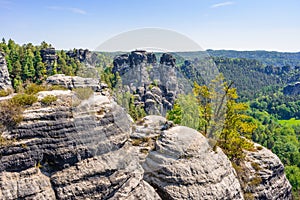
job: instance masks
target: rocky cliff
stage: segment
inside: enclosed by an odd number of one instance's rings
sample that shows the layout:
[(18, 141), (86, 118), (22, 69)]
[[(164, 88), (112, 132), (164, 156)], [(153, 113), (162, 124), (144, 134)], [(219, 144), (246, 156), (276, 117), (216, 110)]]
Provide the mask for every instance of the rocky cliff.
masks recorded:
[(160, 114), (165, 115), (167, 111), (171, 109), (178, 94), (184, 93), (184, 90), (188, 88), (188, 85), (178, 77), (178, 70), (175, 68), (176, 60), (172, 54), (167, 53), (163, 53), (158, 64), (155, 54), (141, 50), (131, 51), (131, 54), (123, 54), (115, 57), (113, 62), (114, 66), (112, 72), (121, 76), (123, 86), (125, 86), (120, 92), (124, 92), (128, 91), (134, 95), (135, 99), (135, 105), (142, 105), (144, 108), (147, 114)]
[[(159, 116), (148, 116), (136, 124), (133, 124), (130, 118), (111, 98), (98, 92), (93, 95), (88, 99), (76, 104), (72, 103), (76, 98), (76, 94), (70, 90), (62, 91), (53, 90), (38, 93), (39, 100), (47, 95), (54, 95), (59, 98), (48, 107), (38, 102), (24, 111), (24, 121), (13, 130), (3, 132), (1, 136), (12, 142), (8, 145), (0, 147), (0, 199), (244, 199), (241, 183), (229, 160), (220, 149), (213, 150), (208, 144), (206, 138), (196, 131), (187, 127), (175, 126), (164, 118)], [(266, 149), (248, 153), (249, 178), (254, 168), (252, 163), (258, 163), (260, 170), (253, 172), (260, 176), (262, 181), (249, 190), (256, 199), (290, 199), (291, 188), (283, 172), (283, 166), (276, 156)]]
[(9, 77), (9, 73), (7, 67), (4, 53), (0, 52), (0, 90), (5, 89), (10, 89), (12, 88), (11, 83), (11, 81)]

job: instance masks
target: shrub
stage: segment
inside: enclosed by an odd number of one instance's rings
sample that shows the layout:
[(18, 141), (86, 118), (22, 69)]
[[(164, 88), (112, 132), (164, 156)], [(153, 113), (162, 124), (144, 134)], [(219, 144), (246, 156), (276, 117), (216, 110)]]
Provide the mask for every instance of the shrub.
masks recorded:
[(0, 127), (5, 127), (8, 129), (15, 127), (17, 124), (21, 122), (23, 118), (22, 116), (22, 112), (23, 110), (21, 106), (17, 104), (17, 105), (15, 104), (11, 101), (4, 101), (0, 103), (0, 117), (1, 115), (0, 122)]
[(11, 100), (11, 101), (14, 105), (25, 106), (29, 106), (36, 102), (37, 102), (38, 98), (35, 96), (31, 94), (32, 95), (26, 94), (18, 94), (14, 96)]
[(9, 95), (13, 93), (13, 90), (9, 89), (4, 89), (0, 90), (0, 97), (4, 97)]
[(53, 102), (55, 102), (57, 99), (57, 97), (53, 95), (48, 95), (44, 97), (41, 101), (42, 104), (43, 102), (43, 104), (48, 106), (49, 105)]
[(59, 85), (52, 85), (48, 87), (49, 92), (50, 91), (55, 90), (69, 90), (63, 86)]
[(31, 95), (36, 94), (41, 91), (43, 91), (47, 90), (47, 87), (42, 85), (38, 85), (34, 83), (31, 83), (27, 85), (24, 92), (25, 92), (25, 94)]
[(92, 96), (94, 92), (91, 88), (87, 87), (85, 88), (76, 88), (73, 90), (76, 94), (76, 95), (80, 100), (84, 100), (88, 99)]

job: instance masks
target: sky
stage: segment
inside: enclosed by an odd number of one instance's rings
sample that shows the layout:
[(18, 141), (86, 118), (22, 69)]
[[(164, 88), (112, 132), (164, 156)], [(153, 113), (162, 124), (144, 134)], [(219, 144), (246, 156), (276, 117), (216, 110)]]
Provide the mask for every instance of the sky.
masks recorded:
[(96, 48), (104, 42), (121, 33), (142, 28), (157, 28), (171, 30), (179, 33), (194, 41), (204, 49), (258, 50), (300, 52), (300, 0), (294, 0), (169, 0), (0, 0), (0, 37), (7, 40), (11, 38), (20, 44), (28, 43), (39, 44), (43, 41), (50, 43), (57, 49), (88, 48), (92, 50)]

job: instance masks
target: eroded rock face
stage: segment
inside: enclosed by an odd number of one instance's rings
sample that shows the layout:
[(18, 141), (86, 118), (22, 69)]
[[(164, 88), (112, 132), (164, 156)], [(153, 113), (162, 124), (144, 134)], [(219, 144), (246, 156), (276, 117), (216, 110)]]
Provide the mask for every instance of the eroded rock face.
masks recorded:
[(166, 53), (165, 53), (161, 56), (160, 60), (160, 64), (163, 64), (174, 67), (176, 63), (176, 59), (174, 58), (172, 54)]
[(152, 115), (165, 115), (167, 111), (171, 109), (174, 103), (176, 96), (181, 93), (182, 89), (179, 86), (178, 82), (182, 82), (177, 79), (177, 72), (175, 67), (175, 58), (171, 54), (165, 53), (162, 56), (158, 64), (155, 54), (140, 50), (137, 51), (133, 51), (129, 54), (123, 54), (115, 57), (113, 62), (114, 66), (112, 72), (116, 74), (117, 73), (121, 76), (123, 85), (127, 88), (129, 88), (119, 92), (130, 92), (131, 94), (135, 94), (135, 104), (143, 107), (147, 114)]
[(55, 48), (51, 47), (49, 48), (41, 49), (40, 52), (42, 59), (43, 63), (47, 64), (46, 65), (47, 72), (48, 71), (52, 71), (54, 64), (57, 60), (58, 56), (56, 54)]
[(90, 198), (97, 199), (121, 199), (125, 200), (130, 199), (160, 199), (160, 198), (153, 188), (143, 180), (143, 170), (137, 161), (136, 153), (133, 147), (125, 146), (119, 150), (105, 154), (104, 155), (88, 159), (78, 163), (74, 166), (54, 174), (51, 178), (53, 185), (56, 189), (58, 199), (73, 199), (71, 198), (82, 199)]
[(21, 173), (13, 172), (4, 172), (0, 173), (0, 199), (10, 200), (17, 199), (34, 199), (47, 200), (56, 198), (50, 182), (50, 178), (41, 173), (40, 168), (35, 167), (19, 172)]
[(243, 196), (241, 188), (235, 172), (229, 160), (223, 152), (219, 148), (215, 151), (210, 147), (205, 137), (195, 130), (185, 127), (177, 126), (163, 132), (158, 140), (157, 140), (155, 149), (149, 153), (143, 166), (145, 172), (144, 179), (154, 187), (163, 199), (243, 199)]
[(241, 179), (242, 184), (244, 184), (246, 188), (246, 192), (250, 194), (255, 199), (259, 199), (274, 200), (272, 199), (288, 200), (292, 199), (291, 192), (291, 186), (284, 173), (284, 167), (279, 158), (269, 150), (257, 144), (256, 144), (258, 150), (256, 151), (246, 152), (246, 158), (245, 165), (243, 170), (247, 173), (247, 179)]
[(68, 89), (79, 88), (83, 88), (87, 87), (88, 88), (92, 88), (95, 92), (99, 92), (101, 90), (100, 81), (100, 80), (93, 78), (84, 78), (77, 76), (67, 76), (63, 74), (57, 74), (47, 78), (46, 82), (49, 84), (53, 85), (57, 85), (62, 86)]
[(9, 73), (7, 67), (4, 53), (0, 52), (0, 90), (4, 89), (4, 90), (8, 89), (12, 89), (10, 77), (9, 79)]
[(38, 99), (42, 98), (46, 95), (56, 95), (59, 99), (48, 107), (37, 103), (25, 110), (23, 122), (11, 131), (6, 131), (2, 136), (8, 139), (16, 139), (8, 146), (0, 147), (0, 187), (0, 199), (160, 199), (152, 187), (143, 180), (143, 168), (138, 164), (139, 160), (134, 148), (128, 144), (131, 120), (121, 107), (112, 101), (109, 97), (96, 93), (89, 99), (72, 105), (74, 92), (68, 91), (55, 91), (38, 92)]

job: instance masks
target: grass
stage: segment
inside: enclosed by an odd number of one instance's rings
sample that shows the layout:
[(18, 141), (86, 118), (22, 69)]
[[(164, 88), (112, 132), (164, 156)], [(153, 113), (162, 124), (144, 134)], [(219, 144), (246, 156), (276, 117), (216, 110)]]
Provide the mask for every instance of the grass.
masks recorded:
[(282, 125), (292, 126), (296, 125), (300, 125), (300, 119), (299, 119), (292, 118), (288, 120), (279, 120), (279, 123)]

